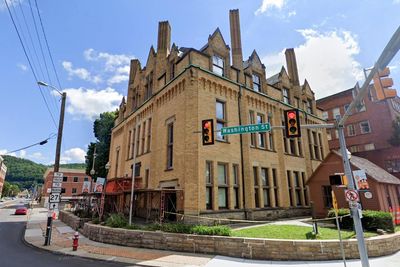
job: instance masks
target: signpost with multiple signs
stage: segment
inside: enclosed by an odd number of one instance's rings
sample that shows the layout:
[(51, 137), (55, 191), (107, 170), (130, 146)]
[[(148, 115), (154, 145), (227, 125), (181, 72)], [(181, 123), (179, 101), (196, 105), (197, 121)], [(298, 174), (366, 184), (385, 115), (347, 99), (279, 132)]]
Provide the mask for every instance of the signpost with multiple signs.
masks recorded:
[(63, 177), (63, 173), (57, 172), (55, 172), (53, 176), (53, 179), (51, 191), (49, 197), (49, 209), (54, 211), (54, 210), (58, 209), (58, 203), (60, 203), (61, 199), (61, 192)]

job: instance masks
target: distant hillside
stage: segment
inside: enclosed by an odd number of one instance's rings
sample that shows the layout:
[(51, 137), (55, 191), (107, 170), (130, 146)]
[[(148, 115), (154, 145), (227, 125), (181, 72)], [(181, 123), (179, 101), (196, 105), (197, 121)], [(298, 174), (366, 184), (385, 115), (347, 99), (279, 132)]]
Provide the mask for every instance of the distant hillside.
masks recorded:
[[(3, 156), (5, 165), (7, 166), (7, 170), (6, 179), (9, 182), (18, 184), (22, 188), (31, 188), (32, 184), (37, 183), (43, 183), (43, 175), (47, 168), (50, 168), (54, 166), (48, 166), (41, 164), (39, 164), (29, 160), (12, 156), (5, 155)], [(71, 163), (69, 164), (60, 164), (60, 168), (79, 169), (85, 169), (86, 167), (85, 163)]]
[(22, 188), (30, 188), (33, 183), (43, 183), (43, 175), (47, 167), (46, 165), (36, 163), (32, 161), (12, 156), (4, 155), (6, 156), (1, 156), (4, 158), (4, 162), (7, 167), (6, 180), (12, 183), (16, 183)]

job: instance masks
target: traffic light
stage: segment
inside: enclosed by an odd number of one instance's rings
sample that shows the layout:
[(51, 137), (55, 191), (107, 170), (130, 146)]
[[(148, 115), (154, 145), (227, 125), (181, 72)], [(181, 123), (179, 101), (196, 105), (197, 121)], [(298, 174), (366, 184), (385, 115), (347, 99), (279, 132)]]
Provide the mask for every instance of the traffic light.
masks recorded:
[(202, 137), (203, 145), (213, 145), (214, 143), (214, 132), (213, 119), (209, 119), (205, 120), (202, 120)]
[(300, 122), (300, 120), (298, 110), (294, 109), (292, 110), (288, 110), (284, 111), (285, 119), (285, 129), (286, 137), (289, 138), (297, 137), (301, 137)]
[(330, 175), (329, 177), (330, 185), (342, 187), (347, 187), (348, 185), (348, 181), (347, 177), (343, 174), (339, 173), (335, 173), (334, 175)]
[(396, 90), (389, 87), (393, 86), (393, 82), (392, 78), (389, 78), (390, 70), (387, 66), (384, 70), (376, 73), (373, 78), (374, 83), (373, 83), (375, 91), (376, 97), (379, 100), (383, 100), (387, 98), (391, 98), (396, 97)]

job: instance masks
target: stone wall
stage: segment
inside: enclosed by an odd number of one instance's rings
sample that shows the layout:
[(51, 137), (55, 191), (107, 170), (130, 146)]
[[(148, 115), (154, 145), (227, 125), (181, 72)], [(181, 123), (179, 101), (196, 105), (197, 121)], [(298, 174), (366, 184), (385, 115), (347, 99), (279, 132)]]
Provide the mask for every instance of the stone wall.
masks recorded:
[(59, 214), (59, 220), (60, 220), (75, 230), (77, 230), (84, 227), (82, 226), (87, 222), (91, 220), (87, 218), (81, 218), (77, 216), (70, 212), (66, 211), (60, 211)]
[[(341, 259), (340, 247), (338, 241), (330, 240), (282, 240), (251, 238), (208, 236), (143, 231), (120, 229), (85, 223), (82, 233), (90, 239), (95, 241), (126, 246), (197, 253), (211, 254), (265, 260), (326, 260)], [(392, 254), (400, 250), (400, 233), (370, 238), (366, 240), (369, 256), (374, 257)], [(346, 258), (350, 259), (359, 258), (358, 248), (356, 240), (345, 240), (344, 243)]]

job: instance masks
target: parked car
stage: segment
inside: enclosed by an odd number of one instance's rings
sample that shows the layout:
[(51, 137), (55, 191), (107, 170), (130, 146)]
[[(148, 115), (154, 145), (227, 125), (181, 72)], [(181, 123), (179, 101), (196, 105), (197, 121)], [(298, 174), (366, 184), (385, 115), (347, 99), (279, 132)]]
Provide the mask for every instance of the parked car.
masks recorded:
[(26, 215), (28, 211), (28, 209), (24, 206), (19, 206), (21, 207), (17, 207), (15, 211), (15, 215)]

